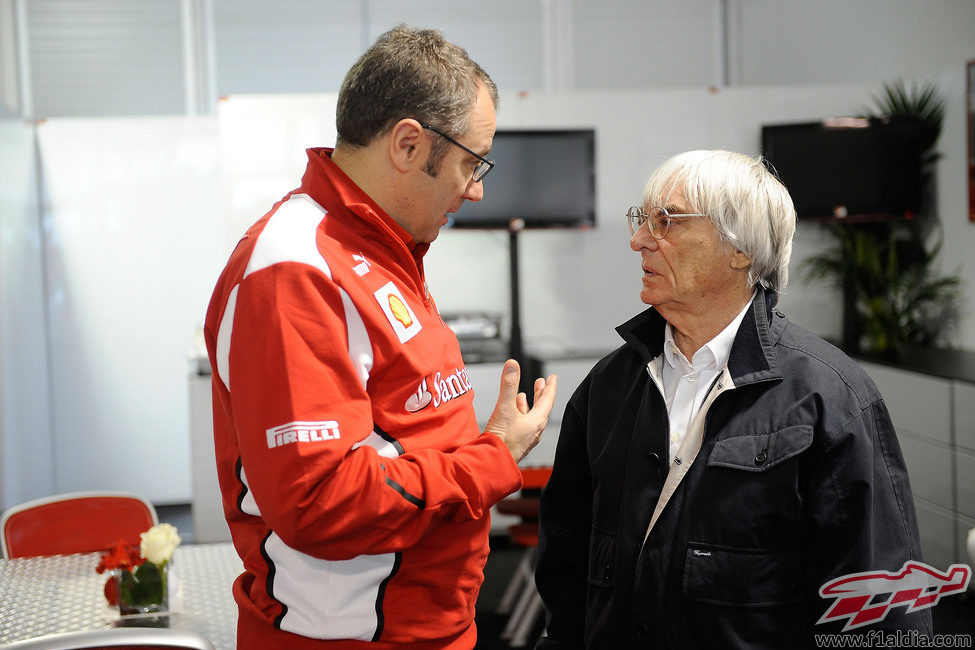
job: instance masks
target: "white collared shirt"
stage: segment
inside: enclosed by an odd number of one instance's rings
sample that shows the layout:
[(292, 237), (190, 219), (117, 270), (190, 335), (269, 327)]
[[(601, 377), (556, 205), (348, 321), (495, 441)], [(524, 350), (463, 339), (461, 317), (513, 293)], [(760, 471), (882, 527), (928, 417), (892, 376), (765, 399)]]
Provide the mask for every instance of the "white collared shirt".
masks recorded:
[(728, 363), (733, 342), (741, 322), (756, 296), (754, 292), (752, 297), (735, 318), (717, 335), (695, 352), (690, 363), (676, 345), (671, 324), (666, 324), (663, 350), (666, 362), (662, 364), (661, 377), (670, 424), (669, 452), (671, 465), (676, 456), (687, 430), (708, 394), (711, 385)]

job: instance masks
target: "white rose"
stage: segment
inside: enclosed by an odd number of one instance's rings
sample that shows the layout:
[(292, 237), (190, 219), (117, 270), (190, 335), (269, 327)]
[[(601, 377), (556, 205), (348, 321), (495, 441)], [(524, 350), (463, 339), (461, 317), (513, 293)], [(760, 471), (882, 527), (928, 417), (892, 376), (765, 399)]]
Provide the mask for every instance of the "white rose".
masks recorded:
[(171, 559), (176, 547), (181, 543), (181, 539), (178, 535), (176, 527), (166, 522), (153, 527), (140, 535), (141, 539), (140, 549), (142, 555), (147, 561), (161, 566)]

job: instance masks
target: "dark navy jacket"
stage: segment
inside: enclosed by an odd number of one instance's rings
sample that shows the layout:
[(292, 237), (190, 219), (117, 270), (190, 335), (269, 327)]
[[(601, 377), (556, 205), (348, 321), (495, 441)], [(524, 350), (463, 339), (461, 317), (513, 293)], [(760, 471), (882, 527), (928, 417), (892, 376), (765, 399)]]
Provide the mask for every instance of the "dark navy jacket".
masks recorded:
[[(536, 581), (547, 610), (547, 632), (539, 648), (774, 648), (815, 647), (813, 635), (840, 631), (841, 623), (816, 624), (833, 602), (819, 596), (819, 588), (830, 579), (859, 571), (899, 571), (908, 559), (921, 559), (916, 517), (904, 461), (883, 399), (865, 372), (842, 352), (787, 320), (775, 307), (776, 295), (759, 288), (751, 309), (745, 314), (732, 347), (727, 369), (735, 387), (718, 395), (707, 411), (702, 447), (645, 542), (644, 538), (668, 471), (668, 418), (663, 397), (648, 372), (647, 363), (662, 353), (664, 320), (652, 307), (617, 329), (627, 343), (599, 362), (573, 395), (564, 414), (553, 473), (541, 501), (541, 530)], [(901, 605), (890, 609), (883, 621), (854, 631), (910, 629), (931, 635), (930, 609), (907, 614)]]

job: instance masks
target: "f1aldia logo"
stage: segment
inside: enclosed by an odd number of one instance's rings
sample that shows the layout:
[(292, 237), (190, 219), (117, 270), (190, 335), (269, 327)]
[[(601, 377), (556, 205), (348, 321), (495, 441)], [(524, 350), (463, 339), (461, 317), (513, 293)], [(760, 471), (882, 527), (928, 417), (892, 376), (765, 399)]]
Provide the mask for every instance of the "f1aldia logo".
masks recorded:
[(908, 613), (937, 605), (942, 596), (965, 592), (971, 576), (971, 567), (961, 564), (951, 565), (945, 574), (921, 562), (907, 561), (899, 572), (873, 571), (845, 575), (824, 584), (818, 592), (823, 599), (836, 599), (832, 606), (819, 620), (817, 624), (847, 619), (843, 632), (883, 620), (894, 607), (905, 606)]
[(453, 373), (444, 376), (439, 371), (429, 378), (422, 379), (416, 392), (409, 397), (405, 404), (405, 409), (409, 412), (416, 412), (426, 407), (432, 402), (435, 408), (472, 390), (472, 385), (467, 376), (466, 369), (455, 368)]

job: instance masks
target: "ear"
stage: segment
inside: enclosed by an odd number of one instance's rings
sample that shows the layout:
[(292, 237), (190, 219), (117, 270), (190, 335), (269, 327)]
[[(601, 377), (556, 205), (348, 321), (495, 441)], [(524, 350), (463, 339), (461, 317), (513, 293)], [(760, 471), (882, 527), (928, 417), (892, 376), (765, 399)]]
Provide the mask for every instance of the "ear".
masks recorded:
[(752, 262), (751, 258), (741, 251), (737, 249), (734, 249), (731, 258), (731, 268), (739, 270), (746, 269), (750, 266)]
[(396, 169), (402, 172), (407, 172), (419, 162), (425, 161), (427, 157), (423, 152), (428, 146), (429, 139), (423, 137), (423, 128), (417, 120), (410, 118), (405, 118), (394, 125), (389, 134), (387, 144), (389, 156)]

